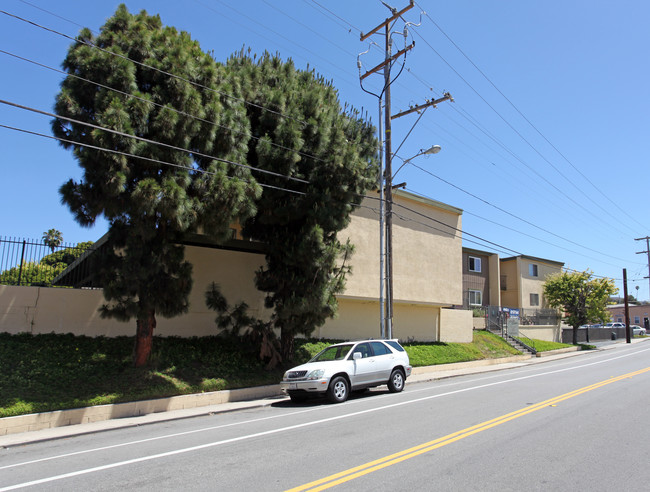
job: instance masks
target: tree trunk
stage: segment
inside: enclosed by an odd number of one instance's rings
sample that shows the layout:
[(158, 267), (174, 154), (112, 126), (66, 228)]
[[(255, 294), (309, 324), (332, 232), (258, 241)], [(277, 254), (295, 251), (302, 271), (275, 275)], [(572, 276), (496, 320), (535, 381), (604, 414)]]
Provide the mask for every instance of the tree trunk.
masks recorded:
[(573, 345), (577, 345), (578, 343), (578, 326), (574, 326), (573, 329)]
[(281, 330), (281, 344), (282, 358), (284, 361), (288, 361), (293, 360), (294, 350), (294, 334), (283, 328)]
[(137, 319), (137, 326), (135, 350), (135, 367), (144, 367), (148, 361), (151, 353), (153, 341), (153, 333), (156, 326), (155, 311), (152, 309), (147, 312), (146, 318), (142, 319)]

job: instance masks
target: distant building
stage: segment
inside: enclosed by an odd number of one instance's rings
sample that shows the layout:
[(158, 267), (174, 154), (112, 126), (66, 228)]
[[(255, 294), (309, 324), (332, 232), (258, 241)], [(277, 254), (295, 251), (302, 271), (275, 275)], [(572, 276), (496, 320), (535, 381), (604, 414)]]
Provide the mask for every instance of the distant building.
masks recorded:
[[(650, 305), (643, 305), (629, 304), (630, 324), (650, 328)], [(610, 313), (612, 317), (612, 322), (620, 322), (625, 323), (625, 304), (616, 304), (614, 305), (607, 306), (607, 309)]]
[(527, 309), (540, 309), (549, 307), (543, 296), (543, 285), (549, 275), (561, 272), (565, 263), (524, 255), (500, 259), (500, 278), (501, 302), (504, 307)]
[(501, 294), (499, 286), (500, 272), (499, 258), (497, 254), (464, 247), (462, 250), (463, 258), (462, 262), (463, 264), (462, 269), (463, 307), (468, 308), (487, 306), (501, 306)]

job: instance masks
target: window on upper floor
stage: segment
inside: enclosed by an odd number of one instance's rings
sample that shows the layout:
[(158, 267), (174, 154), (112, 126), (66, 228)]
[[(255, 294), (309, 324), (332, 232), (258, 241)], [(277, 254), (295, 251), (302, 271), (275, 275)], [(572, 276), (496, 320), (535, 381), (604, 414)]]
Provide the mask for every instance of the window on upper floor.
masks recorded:
[(529, 275), (533, 277), (537, 277), (538, 275), (538, 265), (534, 264), (529, 264)]
[(480, 272), (482, 271), (481, 266), (481, 258), (470, 256), (469, 257), (469, 271), (472, 272)]
[(470, 290), (468, 291), (469, 305), (472, 306), (481, 306), (482, 304), (482, 292), (478, 290)]
[(500, 278), (500, 288), (502, 291), (506, 291), (507, 289), (507, 275), (501, 275)]
[(535, 293), (531, 293), (530, 296), (530, 305), (533, 306), (539, 306), (539, 294)]

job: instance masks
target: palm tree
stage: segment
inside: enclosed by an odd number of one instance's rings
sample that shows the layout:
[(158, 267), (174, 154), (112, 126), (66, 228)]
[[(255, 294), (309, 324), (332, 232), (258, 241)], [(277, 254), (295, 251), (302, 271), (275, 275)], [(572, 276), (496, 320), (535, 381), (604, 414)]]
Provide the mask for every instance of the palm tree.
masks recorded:
[(55, 229), (51, 229), (42, 234), (42, 239), (45, 245), (49, 246), (53, 254), (55, 249), (61, 244), (63, 240), (62, 233)]

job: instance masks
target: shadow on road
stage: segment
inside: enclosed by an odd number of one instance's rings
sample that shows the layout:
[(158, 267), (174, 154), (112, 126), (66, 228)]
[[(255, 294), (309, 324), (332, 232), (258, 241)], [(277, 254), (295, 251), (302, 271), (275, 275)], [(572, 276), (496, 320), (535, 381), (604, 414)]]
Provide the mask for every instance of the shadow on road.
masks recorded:
[[(294, 402), (289, 399), (284, 399), (281, 401), (276, 402), (271, 405), (272, 407), (281, 408), (305, 408), (326, 405), (334, 405), (335, 403), (329, 401), (325, 395), (321, 396), (317, 394), (309, 397), (304, 402)], [(379, 395), (391, 393), (386, 389), (371, 389), (363, 391), (353, 391), (347, 401), (361, 400), (375, 397)]]

